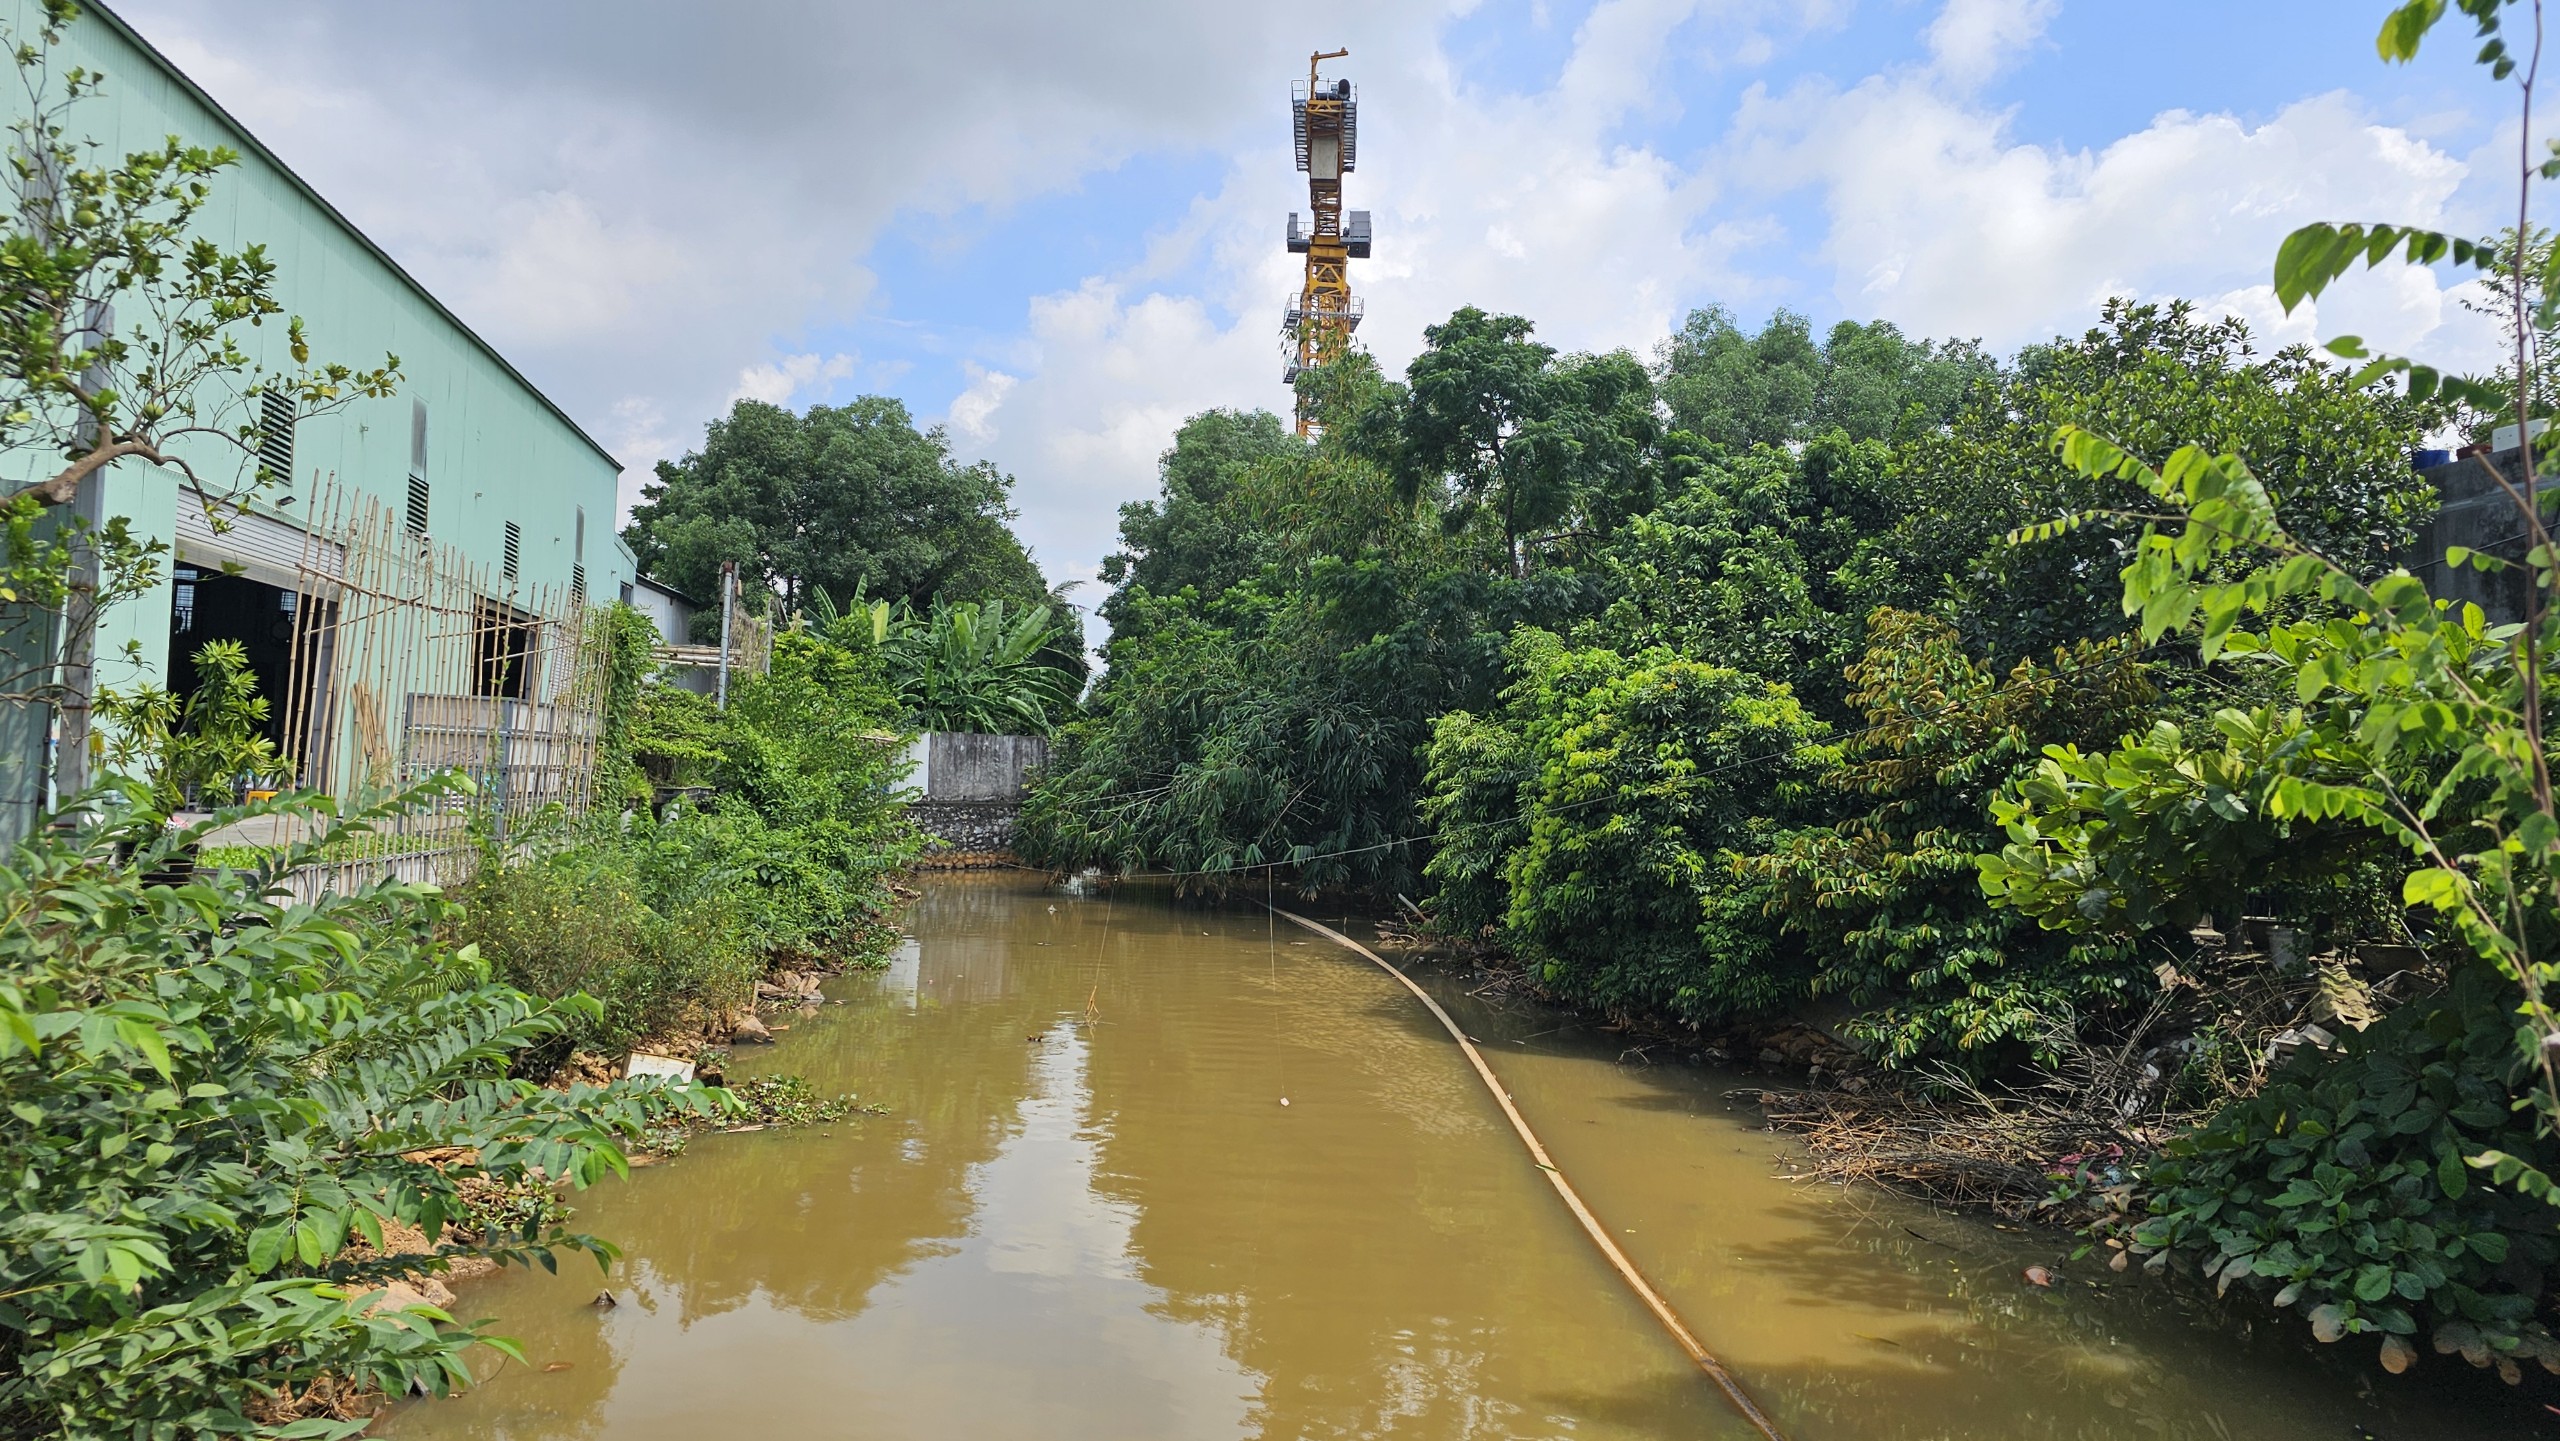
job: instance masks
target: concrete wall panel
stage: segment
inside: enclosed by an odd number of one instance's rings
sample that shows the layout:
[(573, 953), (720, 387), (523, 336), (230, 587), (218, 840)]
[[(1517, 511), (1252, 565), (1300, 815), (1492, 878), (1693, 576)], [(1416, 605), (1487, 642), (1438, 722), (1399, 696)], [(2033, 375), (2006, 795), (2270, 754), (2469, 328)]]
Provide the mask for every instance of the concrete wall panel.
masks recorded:
[(1029, 772), (1047, 759), (1047, 741), (1041, 737), (932, 733), (927, 743), (923, 779), (926, 799), (938, 803), (1019, 802), (1026, 790)]

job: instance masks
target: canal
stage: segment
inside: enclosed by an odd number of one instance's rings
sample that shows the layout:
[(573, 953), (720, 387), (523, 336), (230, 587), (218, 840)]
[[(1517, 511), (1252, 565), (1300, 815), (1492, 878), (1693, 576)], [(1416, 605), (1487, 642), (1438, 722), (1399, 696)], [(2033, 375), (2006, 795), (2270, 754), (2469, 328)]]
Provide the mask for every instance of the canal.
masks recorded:
[[(1435, 1022), (1374, 966), (1254, 911), (1200, 909), (1137, 890), (1078, 897), (1010, 873), (933, 878), (904, 918), (910, 938), (889, 970), (831, 981), (827, 1004), (732, 1070), (787, 1069), (886, 1109), (821, 1129), (700, 1137), (682, 1157), (578, 1196), (578, 1225), (626, 1248), (609, 1277), (584, 1260), (467, 1283), (458, 1307), (524, 1342), (528, 1366), (482, 1357), (483, 1383), (463, 1398), (408, 1405), (380, 1429), (391, 1437), (695, 1441), (704, 1436), (915, 1438), (1654, 1438), (1749, 1434), (1598, 1258)], [(1797, 1441), (1899, 1438), (2560, 1438), (2550, 1414), (2434, 1355), (2404, 1379), (2316, 1350), (2290, 1326), (2249, 1326), (2163, 1284), (2068, 1260), (2069, 1240), (1788, 1179), (1790, 1145), (1727, 1096), (1739, 1075), (1624, 1056), (1620, 1040), (1554, 1013), (1486, 1003), (1424, 977), (1486, 1051), (1523, 1111), (1622, 1246)], [(2022, 1279), (2029, 1264), (2055, 1269), (2049, 1291)]]

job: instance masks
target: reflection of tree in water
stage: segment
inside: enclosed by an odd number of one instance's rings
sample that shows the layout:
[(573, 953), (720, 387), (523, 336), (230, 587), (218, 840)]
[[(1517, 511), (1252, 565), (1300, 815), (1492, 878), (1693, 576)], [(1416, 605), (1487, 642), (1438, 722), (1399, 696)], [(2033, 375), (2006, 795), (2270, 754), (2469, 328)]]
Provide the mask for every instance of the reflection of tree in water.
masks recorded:
[[(794, 1131), (697, 1136), (682, 1156), (578, 1197), (579, 1225), (616, 1241), (628, 1257), (608, 1282), (582, 1262), (564, 1263), (560, 1277), (509, 1278), (464, 1289), (460, 1309), (502, 1311), (501, 1331), (526, 1341), (534, 1368), (485, 1367), (492, 1382), (467, 1401), (403, 1415), (392, 1433), (555, 1438), (597, 1437), (629, 1343), (615, 1344), (616, 1328), (668, 1319), (687, 1327), (758, 1301), (821, 1323), (854, 1316), (883, 1280), (948, 1247), (970, 1224), (967, 1179), (1008, 1137), (1030, 1084), (1031, 1051), (1021, 1038), (1035, 1003), (897, 1007), (856, 1002), (792, 1016), (788, 1044), (735, 1056), (732, 1071), (792, 1070), (826, 1093), (852, 1092), (887, 1111), (839, 1123), (830, 1135)], [(924, 947), (923, 974), (954, 983), (995, 944), (965, 936)], [(597, 1313), (583, 1304), (608, 1285), (623, 1299), (621, 1311)], [(855, 996), (874, 982), (857, 975), (830, 987)], [(570, 1371), (545, 1375), (538, 1368), (552, 1360), (569, 1361)]]
[[(2253, 1321), (2244, 1305), (2221, 1306), (2187, 1286), (2103, 1272), (2096, 1258), (2062, 1267), (2053, 1290), (2033, 1288), (2020, 1276), (2023, 1266), (2048, 1259), (2063, 1233), (2047, 1234), (2038, 1250), (2008, 1246), (1969, 1222), (1940, 1218), (1925, 1226), (1935, 1245), (1905, 1228), (1920, 1208), (1888, 1203), (1834, 1243), (1818, 1247), (1749, 1247), (1744, 1259), (1756, 1272), (1813, 1295), (1859, 1292), (1863, 1301), (1942, 1321), (1825, 1361), (1754, 1379), (1790, 1413), (1837, 1423), (1843, 1434), (1912, 1441), (1990, 1436), (2108, 1438), (2132, 1435), (2211, 1441), (2232, 1437), (2334, 1437), (2362, 1424), (2399, 1438), (2516, 1438), (2554, 1434), (2548, 1418), (2508, 1389), (2454, 1366), (2385, 1383), (2370, 1365), (2370, 1349), (2316, 1348), (2285, 1324)], [(1836, 1230), (1839, 1208), (1806, 1206)]]
[[(734, 1309), (755, 1296), (818, 1321), (852, 1316), (884, 1278), (944, 1249), (967, 1229), (973, 1203), (966, 1184), (971, 1169), (992, 1157), (1013, 1128), (1030, 1084), (1031, 1049), (1022, 1039), (1036, 1009), (1027, 1003), (924, 1008), (911, 1016), (859, 1005), (826, 1008), (796, 1020), (793, 1044), (740, 1062), (738, 1069), (791, 1068), (826, 1092), (853, 1092), (887, 1113), (850, 1119), (834, 1137), (791, 1133), (703, 1137), (677, 1162), (645, 1232), (627, 1238), (687, 1322)], [(927, 944), (926, 975), (932, 977), (937, 947)]]
[[(1830, 1343), (1808, 1357), (1747, 1364), (1748, 1381), (1795, 1431), (1886, 1438), (2093, 1436), (2339, 1436), (2355, 1426), (2386, 1428), (2397, 1436), (2543, 1436), (2551, 1419), (2457, 1367), (2438, 1367), (2427, 1385), (2383, 1381), (2376, 1406), (2359, 1403), (2372, 1352), (2311, 1347), (2291, 1318), (2271, 1324), (2246, 1304), (2221, 1305), (2191, 1286), (2102, 1270), (2102, 1258), (2058, 1266), (2058, 1286), (2040, 1291), (2021, 1276), (2028, 1264), (2055, 1264), (2075, 1238), (2046, 1228), (2015, 1236), (1883, 1195), (1753, 1177), (1727, 1194), (1764, 1240), (1716, 1236), (1655, 1272), (1717, 1329), (1732, 1326), (1705, 1298), (1730, 1301), (1743, 1318), (1794, 1305), (1844, 1307)], [(1613, 1084), (1589, 1096), (1606, 1107), (1685, 1117), (1698, 1132), (1681, 1147), (1706, 1147), (1734, 1127), (1715, 1116), (1719, 1093), (1737, 1080), (1679, 1064), (1609, 1067)], [(1504, 1017), (1444, 992), (1469, 1030), (1495, 1038), (1554, 1028), (1557, 1017), (1530, 1010)], [(1555, 1051), (1608, 1063), (1621, 1039), (1567, 1029), (1543, 1042)], [(1754, 1153), (1783, 1154), (1788, 1142), (1756, 1138)], [(2469, 1400), (2447, 1401), (2445, 1384)]]
[(1523, 1160), (1442, 1034), (1416, 1025), (1391, 980), (1329, 951), (1239, 935), (1233, 921), (1160, 928), (1151, 917), (1126, 926), (1182, 943), (1140, 958), (1151, 1001), (1134, 1016), (1112, 1012), (1092, 1051), (1090, 1127), (1104, 1136), (1101, 1185), (1138, 1215), (1134, 1236), (1142, 1276), (1167, 1294), (1166, 1315), (1217, 1327), (1237, 1367), (1265, 1379), (1257, 1431), (1269, 1437), (1545, 1435), (1568, 1425), (1580, 1435), (1721, 1434), (1712, 1396), (1666, 1385), (1618, 1431), (1602, 1416), (1547, 1404), (1571, 1379), (1640, 1389), (1657, 1377), (1687, 1378), (1677, 1353), (1656, 1344), (1629, 1301), (1593, 1274), (1586, 1243)]

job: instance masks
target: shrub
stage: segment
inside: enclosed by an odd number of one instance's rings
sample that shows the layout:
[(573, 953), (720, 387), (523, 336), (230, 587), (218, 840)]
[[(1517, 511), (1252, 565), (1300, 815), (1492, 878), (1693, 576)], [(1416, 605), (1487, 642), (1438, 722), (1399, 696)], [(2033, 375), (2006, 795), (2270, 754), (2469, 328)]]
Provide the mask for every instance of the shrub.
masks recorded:
[[(1629, 658), (1607, 650), (1571, 649), (1551, 633), (1525, 628), (1510, 643), (1513, 684), (1504, 692), (1503, 737), (1480, 723), (1443, 720), (1432, 753), (1437, 812), (1494, 820), (1491, 792), (1503, 774), (1517, 774), (1518, 845), (1500, 854), (1505, 936), (1559, 994), (1570, 1001), (1706, 1023), (1776, 1007), (1803, 994), (1803, 968), (1777, 947), (1775, 924), (1765, 919), (1766, 885), (1735, 877), (1733, 856), (1760, 849), (1801, 810), (1828, 754), (1821, 730), (1783, 687), (1656, 649)], [(1445, 894), (1476, 895), (1489, 883), (1493, 848), (1444, 849), (1432, 862)]]
[(2321, 1340), (2376, 1331), (2389, 1339), (2431, 1334), (2437, 1348), (2501, 1367), (2512, 1382), (2520, 1360), (2560, 1370), (2560, 1344), (2535, 1316), (2544, 1277), (2560, 1254), (2560, 1208), (2476, 1176), (2464, 1159), (2487, 1148), (2530, 1159), (2548, 1173), (2560, 1156), (2531, 1113), (2510, 1105), (2524, 1072), (2515, 1048), (2511, 1006), (2492, 977), (2472, 968), (2441, 996), (2407, 1006), (2346, 1041), (2338, 1057), (2300, 1057), (2256, 1096), (2224, 1106), (2200, 1131), (2169, 1142), (2148, 1173), (2150, 1215), (2133, 1232), (2134, 1245), (2163, 1265), (2174, 1250), (2199, 1258), (2208, 1278), (2272, 1291), (2277, 1306), (2299, 1306)]
[[(537, 1213), (516, 1230), (446, 1243), (432, 1259), (385, 1256), (384, 1227), (401, 1222), (433, 1238), (464, 1211), (463, 1188), (565, 1178), (581, 1186), (624, 1167), (620, 1147), (653, 1119), (711, 1104), (708, 1097), (641, 1085), (547, 1091), (507, 1077), (513, 1059), (594, 1012), (591, 1002), (545, 1003), (497, 980), (487, 959), (438, 940), (452, 908), (431, 889), (384, 882), (360, 894), (286, 906), (265, 893), (281, 868), (344, 836), (323, 799), (229, 810), (197, 830), (171, 833), (148, 804), (74, 836), (41, 829), (0, 870), (0, 1088), (12, 1120), (0, 1133), (0, 1433), (75, 1437), (353, 1435), (364, 1422), (261, 1423), (264, 1398), (323, 1380), (394, 1394), (466, 1384), (465, 1350), (491, 1338), (432, 1309), (367, 1315), (367, 1295), (405, 1271), (440, 1269), (461, 1254), (551, 1264), (560, 1249), (609, 1257), (610, 1247)], [(309, 818), (329, 833), (254, 873), (200, 872), (182, 887), (145, 881), (213, 824), (278, 813)]]
[(269, 715), (270, 699), (257, 694), (257, 679), (240, 641), (216, 640), (201, 646), (194, 659), (198, 686), (183, 699), (157, 686), (143, 685), (126, 694), (102, 688), (96, 710), (111, 736), (104, 749), (112, 770), (145, 778), (159, 807), (171, 811), (195, 799), (226, 803), (237, 799), (242, 782), (280, 777), (291, 772), (272, 741), (260, 732)]
[(462, 908), (452, 934), (488, 959), (508, 983), (545, 997), (590, 996), (600, 1005), (563, 1028), (556, 1047), (616, 1053), (701, 1018), (716, 1023), (723, 1012), (748, 1005), (763, 962), (744, 925), (707, 887), (669, 887), (652, 874), (644, 851), (656, 826), (645, 823), (630, 830), (602, 829), (551, 839), (511, 858), (489, 847), (473, 878), (456, 892)]
[(626, 769), (623, 781), (599, 780), (599, 795), (646, 794), (651, 784), (708, 784), (720, 792), (709, 805), (597, 812), (487, 844), (477, 874), (462, 889), (455, 938), (478, 946), (512, 983), (542, 996), (592, 995), (602, 1008), (553, 1043), (611, 1053), (747, 1006), (768, 958), (780, 955), (862, 964), (884, 953), (892, 932), (882, 919), (892, 900), (887, 878), (914, 852), (914, 835), (893, 795), (904, 757), (900, 735), (879, 728), (893, 707), (871, 658), (803, 631), (776, 636), (770, 674), (740, 679), (724, 712), (696, 695), (645, 685), (610, 710), (604, 757)]
[(2084, 643), (2057, 653), (2050, 667), (2022, 661), (2005, 676), (1967, 655), (1953, 626), (1932, 617), (1880, 607), (1869, 619), (1869, 646), (1847, 672), (1851, 704), (1865, 717), (1823, 782), (1848, 818), (1788, 833), (1770, 851), (1737, 861), (1740, 875), (1770, 884), (1770, 919), (1807, 945), (1816, 966), (1813, 990), (1862, 1008), (1845, 1028), (1890, 1066), (1936, 1059), (1985, 1073), (2032, 1050), (2044, 1065), (2056, 1062), (2051, 1042), (2151, 985), (2134, 935), (2081, 936), (2045, 930), (1982, 895), (1975, 858), (1998, 839), (1987, 806), (2000, 787), (2033, 765), (2043, 745), (2112, 735), (2158, 699), (2155, 690), (2125, 645)]

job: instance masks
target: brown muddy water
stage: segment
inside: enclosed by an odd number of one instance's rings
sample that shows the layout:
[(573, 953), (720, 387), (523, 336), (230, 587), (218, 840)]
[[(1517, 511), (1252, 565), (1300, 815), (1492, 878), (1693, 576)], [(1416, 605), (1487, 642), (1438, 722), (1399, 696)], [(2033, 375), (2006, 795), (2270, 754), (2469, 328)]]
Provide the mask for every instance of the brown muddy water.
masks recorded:
[[(888, 1109), (824, 1129), (701, 1137), (683, 1157), (579, 1196), (578, 1224), (626, 1248), (609, 1278), (582, 1260), (468, 1284), (458, 1307), (523, 1341), (529, 1367), (486, 1358), (470, 1395), (407, 1406), (381, 1429), (395, 1438), (1038, 1438), (1042, 1441), (1258, 1438), (1742, 1437), (1747, 1432), (1594, 1253), (1436, 1023), (1374, 966), (1258, 913), (1206, 910), (1131, 891), (1080, 898), (1013, 874), (934, 878), (904, 919), (911, 937), (890, 970), (831, 982), (835, 999), (737, 1069), (786, 1069)], [(1424, 977), (1485, 1047), (1522, 1110), (1624, 1248), (1797, 1441), (1843, 1438), (2560, 1438), (2560, 1418), (2435, 1356), (2401, 1379), (2149, 1281), (2066, 1260), (2069, 1242), (1786, 1178), (1790, 1145), (1723, 1093), (1748, 1081), (1730, 1072), (1623, 1057), (1618, 1040), (1545, 1011), (1490, 1006)], [(2028, 1264), (2055, 1266), (2062, 1284), (2041, 1292), (2020, 1277)]]

